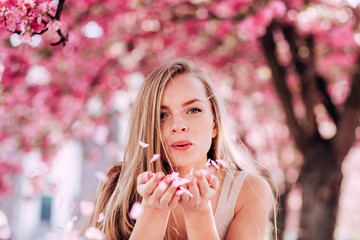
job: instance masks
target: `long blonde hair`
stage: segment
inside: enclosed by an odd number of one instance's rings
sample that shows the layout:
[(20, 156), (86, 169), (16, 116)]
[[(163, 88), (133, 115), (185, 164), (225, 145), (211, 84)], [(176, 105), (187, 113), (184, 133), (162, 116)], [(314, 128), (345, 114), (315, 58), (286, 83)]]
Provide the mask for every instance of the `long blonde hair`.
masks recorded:
[[(209, 78), (198, 69), (195, 66), (190, 60), (184, 59), (176, 59), (157, 68), (150, 73), (143, 84), (140, 90), (132, 108), (127, 144), (125, 151), (123, 162), (115, 163), (107, 172), (109, 178), (107, 182), (99, 185), (97, 192), (95, 203), (95, 210), (87, 223), (87, 227), (92, 226), (97, 227), (103, 231), (108, 239), (128, 239), (131, 233), (135, 223), (129, 216), (129, 212), (133, 202), (141, 202), (141, 197), (136, 190), (136, 181), (139, 174), (145, 171), (170, 173), (172, 170), (171, 162), (166, 159), (166, 154), (162, 148), (160, 130), (160, 104), (166, 84), (174, 77), (183, 74), (191, 74), (201, 81), (206, 91), (207, 96), (211, 103), (215, 125), (218, 131), (218, 135), (212, 140), (212, 144), (208, 154), (208, 158), (215, 159), (222, 159), (227, 162), (228, 166), (242, 170), (253, 171), (251, 165), (241, 157), (226, 128), (226, 119), (223, 105), (217, 94), (213, 85)], [(154, 153), (161, 153), (162, 161), (156, 161), (152, 163), (149, 162)], [(97, 218), (102, 211), (105, 216), (103, 222), (98, 223)], [(139, 140), (149, 144), (148, 148), (144, 148), (139, 145)]]

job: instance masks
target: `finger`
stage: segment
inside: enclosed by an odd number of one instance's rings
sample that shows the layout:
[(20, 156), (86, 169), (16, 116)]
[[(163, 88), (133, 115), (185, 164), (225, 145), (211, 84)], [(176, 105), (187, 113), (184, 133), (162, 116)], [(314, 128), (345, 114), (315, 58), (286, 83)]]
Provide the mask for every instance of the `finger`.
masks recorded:
[(206, 177), (206, 178), (209, 183), (210, 187), (216, 190), (217, 190), (218, 186), (219, 186), (219, 182), (218, 178), (214, 175), (212, 174), (208, 174)]
[(170, 203), (173, 199), (176, 194), (175, 193), (177, 189), (177, 186), (174, 185), (171, 178), (170, 178), (168, 179), (167, 180), (168, 186), (166, 190), (162, 196), (161, 195), (160, 204), (163, 206), (169, 206)]
[[(192, 180), (187, 184), (188, 188), (188, 189), (193, 196), (194, 199), (198, 199), (200, 196), (199, 187), (198, 189), (197, 181), (197, 177), (193, 177), (188, 180)], [(201, 172), (196, 171), (196, 174), (201, 174)]]
[(208, 193), (210, 187), (208, 182), (206, 178), (206, 174), (199, 172), (200, 173), (196, 173), (197, 183), (199, 191), (199, 195), (207, 198), (206, 194)]
[(158, 184), (162, 179), (164, 177), (164, 173), (160, 172), (158, 172), (148, 181), (144, 184), (138, 185), (137, 190), (140, 195), (144, 198), (149, 198), (153, 193)]
[(138, 184), (143, 184), (150, 180), (152, 178), (153, 174), (152, 172), (147, 171), (145, 172), (144, 172), (138, 175), (137, 180), (137, 184), (140, 185)]
[(169, 209), (172, 209), (176, 207), (179, 202), (181, 198), (181, 195), (177, 195), (175, 191), (171, 200), (168, 205)]

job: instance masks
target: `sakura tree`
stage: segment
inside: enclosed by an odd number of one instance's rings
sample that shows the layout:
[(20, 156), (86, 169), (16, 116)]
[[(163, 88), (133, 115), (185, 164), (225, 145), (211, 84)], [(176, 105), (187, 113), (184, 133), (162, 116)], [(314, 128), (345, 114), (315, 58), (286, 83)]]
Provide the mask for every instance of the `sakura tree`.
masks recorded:
[[(169, 59), (182, 56), (191, 58), (206, 71), (219, 87), (219, 91), (227, 101), (236, 135), (249, 147), (255, 158), (271, 172), (281, 191), (281, 204), (285, 205), (287, 194), (294, 186), (300, 187), (303, 201), (300, 239), (331, 239), (334, 231), (342, 178), (341, 165), (351, 146), (359, 140), (360, 95), (358, 58), (360, 41), (359, 24), (359, 2), (355, 0), (308, 0), (271, 1), (263, 0), (227, 0), (223, 1), (201, 0), (137, 0), (117, 1), (111, 0), (97, 1), (93, 0), (65, 1), (12, 0), (0, 2), (1, 45), (0, 66), (1, 91), (0, 122), (0, 165), (13, 166), (13, 173), (18, 173), (21, 153), (35, 148), (40, 149), (45, 163), (51, 165), (51, 158), (57, 148), (67, 138), (89, 139), (97, 125), (109, 126), (113, 118), (124, 113), (131, 106), (132, 90), (153, 67)], [(0, 188), (5, 189), (2, 179), (9, 173), (0, 171)], [(279, 212), (280, 231), (286, 213)], [(109, 133), (109, 144), (119, 147)]]

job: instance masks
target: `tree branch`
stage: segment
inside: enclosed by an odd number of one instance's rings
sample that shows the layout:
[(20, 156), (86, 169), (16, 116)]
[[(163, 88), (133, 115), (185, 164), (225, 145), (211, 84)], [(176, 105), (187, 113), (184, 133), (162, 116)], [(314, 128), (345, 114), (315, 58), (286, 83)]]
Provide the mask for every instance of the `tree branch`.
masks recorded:
[[(356, 71), (352, 77), (352, 84), (350, 93), (346, 100), (344, 110), (341, 116), (338, 127), (336, 135), (334, 137), (335, 148), (337, 149), (338, 155), (338, 159), (343, 159), (353, 144), (355, 140), (355, 135), (356, 129), (359, 125), (360, 113), (360, 70), (359, 63), (356, 67)], [(357, 60), (360, 62), (360, 59)]]
[(323, 97), (322, 101), (324, 105), (330, 116), (336, 125), (337, 126), (338, 126), (339, 120), (339, 114), (335, 106), (330, 97), (330, 95), (327, 90), (327, 85), (325, 80), (322, 76), (318, 75), (316, 77), (317, 89), (319, 90)]
[(273, 22), (268, 27), (264, 36), (260, 39), (265, 56), (270, 67), (272, 71), (272, 76), (276, 92), (277, 92), (284, 109), (286, 116), (286, 120), (288, 125), (291, 132), (294, 137), (296, 143), (300, 149), (304, 149), (305, 145), (303, 130), (300, 126), (295, 115), (293, 111), (292, 100), (292, 95), (286, 84), (286, 69), (281, 66), (276, 56), (276, 46), (273, 37), (273, 30), (276, 30), (277, 24)]
[(295, 69), (300, 77), (302, 88), (302, 92), (301, 96), (306, 110), (305, 124), (304, 129), (309, 137), (310, 136), (318, 133), (314, 108), (316, 87), (315, 83), (314, 54), (314, 40), (312, 35), (306, 38), (304, 42), (299, 44), (305, 45), (308, 49), (309, 53), (307, 57), (303, 57), (299, 55), (299, 49), (300, 47), (296, 41), (297, 40), (302, 39), (295, 33), (294, 27), (286, 24), (282, 27), (285, 38), (289, 44), (292, 56), (293, 61), (295, 65)]
[[(66, 43), (66, 41), (68, 41), (69, 34), (64, 35), (61, 31), (61, 29), (57, 30), (57, 32), (60, 37), (60, 40), (58, 42), (52, 43), (50, 44), (54, 46), (62, 43), (64, 47)], [(58, 6), (57, 9), (55, 16), (55, 19), (59, 21), (60, 21), (61, 13), (62, 13), (65, 0), (59, 0)]]

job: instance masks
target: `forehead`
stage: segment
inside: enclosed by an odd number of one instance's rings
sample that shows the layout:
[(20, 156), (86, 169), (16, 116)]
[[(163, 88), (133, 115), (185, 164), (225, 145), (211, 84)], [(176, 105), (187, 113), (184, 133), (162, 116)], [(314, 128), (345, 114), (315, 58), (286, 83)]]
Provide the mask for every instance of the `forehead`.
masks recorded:
[(161, 104), (166, 104), (170, 100), (172, 101), (177, 100), (181, 101), (182, 100), (187, 100), (191, 99), (196, 98), (203, 100), (207, 99), (207, 95), (205, 90), (205, 86), (199, 78), (191, 74), (182, 74), (175, 77), (168, 82), (165, 87), (162, 99)]

